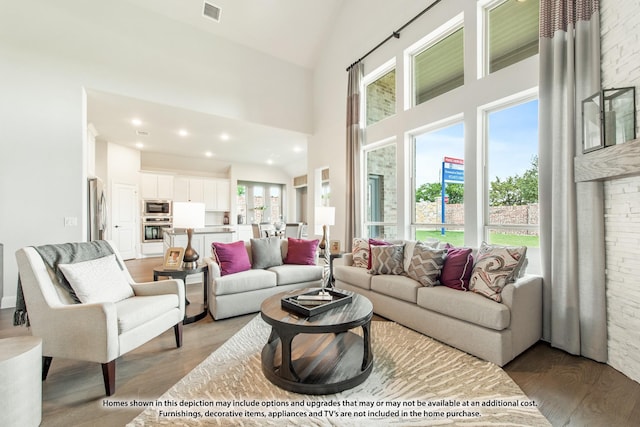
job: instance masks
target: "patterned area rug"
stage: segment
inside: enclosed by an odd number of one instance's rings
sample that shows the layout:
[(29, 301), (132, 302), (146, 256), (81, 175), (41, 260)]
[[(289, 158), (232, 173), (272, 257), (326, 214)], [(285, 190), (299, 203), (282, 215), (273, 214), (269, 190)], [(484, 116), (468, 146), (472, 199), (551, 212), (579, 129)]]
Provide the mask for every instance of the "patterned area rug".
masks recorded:
[(146, 402), (148, 408), (132, 421), (129, 426), (179, 425), (184, 426), (218, 425), (223, 426), (296, 426), (412, 426), (445, 425), (546, 426), (550, 425), (535, 406), (502, 369), (491, 363), (480, 360), (392, 322), (372, 321), (372, 340), (374, 356), (374, 369), (367, 380), (355, 388), (336, 394), (321, 396), (303, 395), (282, 390), (268, 381), (262, 373), (260, 355), (271, 328), (258, 316), (157, 400)]

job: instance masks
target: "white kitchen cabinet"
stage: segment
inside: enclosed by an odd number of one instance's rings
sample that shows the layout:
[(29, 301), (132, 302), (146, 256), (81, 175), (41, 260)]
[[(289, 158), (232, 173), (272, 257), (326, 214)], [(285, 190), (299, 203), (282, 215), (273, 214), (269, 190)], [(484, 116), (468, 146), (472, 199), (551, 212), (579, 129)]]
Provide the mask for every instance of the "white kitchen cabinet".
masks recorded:
[(222, 211), (230, 211), (230, 180), (216, 180), (216, 193), (217, 209), (215, 210)]
[(237, 226), (238, 234), (238, 240), (241, 240), (246, 242), (250, 241), (251, 238), (253, 238), (253, 230), (251, 225), (247, 225), (243, 224), (244, 225), (239, 225)]
[(170, 175), (157, 175), (157, 191), (158, 199), (165, 199), (172, 200), (174, 196), (174, 177)]
[(177, 176), (174, 181), (174, 202), (189, 202), (189, 178)]
[(204, 201), (204, 182), (202, 179), (191, 178), (189, 181), (189, 201), (203, 203)]
[(229, 185), (230, 187), (230, 181), (221, 179), (205, 179), (203, 182), (203, 192), (204, 190), (203, 198), (205, 205), (205, 211), (216, 211), (221, 212), (230, 210), (230, 200), (229, 196), (230, 192)]
[(206, 180), (198, 178), (191, 178), (179, 176), (174, 179), (174, 196), (173, 200), (177, 202), (193, 202), (206, 203), (205, 192), (205, 184)]
[(174, 178), (172, 175), (141, 173), (140, 181), (141, 193), (141, 199), (166, 199), (171, 200), (174, 196)]

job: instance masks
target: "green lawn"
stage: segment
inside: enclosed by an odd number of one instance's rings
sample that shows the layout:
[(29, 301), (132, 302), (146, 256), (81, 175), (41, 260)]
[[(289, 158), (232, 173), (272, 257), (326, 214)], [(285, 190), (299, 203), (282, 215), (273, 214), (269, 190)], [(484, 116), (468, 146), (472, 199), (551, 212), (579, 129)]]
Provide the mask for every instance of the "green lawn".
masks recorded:
[[(539, 247), (539, 238), (538, 236), (491, 233), (489, 243), (501, 245), (516, 246)], [(460, 231), (446, 231), (444, 237), (438, 230), (418, 230), (416, 233), (416, 240), (424, 240), (430, 238), (438, 239), (443, 242), (447, 242), (454, 246), (464, 246), (464, 232)]]

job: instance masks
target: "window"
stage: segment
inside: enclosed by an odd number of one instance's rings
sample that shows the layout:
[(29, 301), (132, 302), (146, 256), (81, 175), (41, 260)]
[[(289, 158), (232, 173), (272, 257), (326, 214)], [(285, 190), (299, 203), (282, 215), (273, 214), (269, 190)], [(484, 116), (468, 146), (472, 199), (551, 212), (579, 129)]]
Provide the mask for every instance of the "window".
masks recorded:
[(239, 180), (237, 190), (237, 208), (238, 214), (243, 215), (243, 223), (277, 222), (283, 220), (282, 216), (283, 208), (283, 195), (284, 186), (280, 184), (270, 183), (240, 182)]
[(518, 1), (514, 0), (505, 0), (507, 1), (492, 2), (485, 11), (487, 32), (488, 72), (491, 73), (506, 67), (538, 53), (539, 29), (539, 0)]
[(539, 219), (538, 194), (538, 100), (534, 99), (504, 108), (487, 112), (487, 183), (488, 203), (486, 216), (485, 239), (490, 243), (509, 245), (523, 245), (528, 247), (529, 271), (539, 271)]
[[(457, 123), (449, 126), (413, 136), (414, 157), (413, 166), (413, 186), (414, 190), (413, 213), (414, 219), (415, 240), (423, 240), (434, 238), (451, 243), (455, 246), (462, 246), (464, 242), (464, 127), (462, 123)], [(442, 195), (443, 181), (444, 183), (444, 205)]]
[(397, 237), (397, 189), (396, 156), (396, 144), (391, 144), (367, 150), (365, 154), (365, 175), (367, 184), (366, 197), (365, 227), (369, 237), (393, 239)]
[(395, 114), (396, 112), (396, 72), (394, 68), (372, 82), (366, 85), (366, 125), (368, 126)]
[(413, 65), (414, 105), (418, 105), (463, 85), (464, 81), (464, 67), (463, 28), (458, 28), (419, 51), (413, 55)]

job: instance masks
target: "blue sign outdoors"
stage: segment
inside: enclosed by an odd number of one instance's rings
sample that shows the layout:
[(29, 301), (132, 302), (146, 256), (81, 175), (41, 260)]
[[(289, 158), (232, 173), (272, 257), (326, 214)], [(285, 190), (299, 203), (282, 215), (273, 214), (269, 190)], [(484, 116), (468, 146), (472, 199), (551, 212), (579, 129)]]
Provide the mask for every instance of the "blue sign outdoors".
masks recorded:
[(460, 183), (464, 183), (464, 169), (458, 169), (443, 167), (443, 181), (448, 182)]
[[(463, 159), (444, 157), (442, 164), (442, 168), (441, 199), (441, 223), (445, 225), (445, 204), (448, 203), (448, 199), (445, 194), (446, 183), (464, 183), (464, 171), (463, 167), (464, 163)], [(441, 229), (441, 235), (445, 235), (445, 228), (444, 225)], [(450, 167), (454, 165), (458, 167)]]

